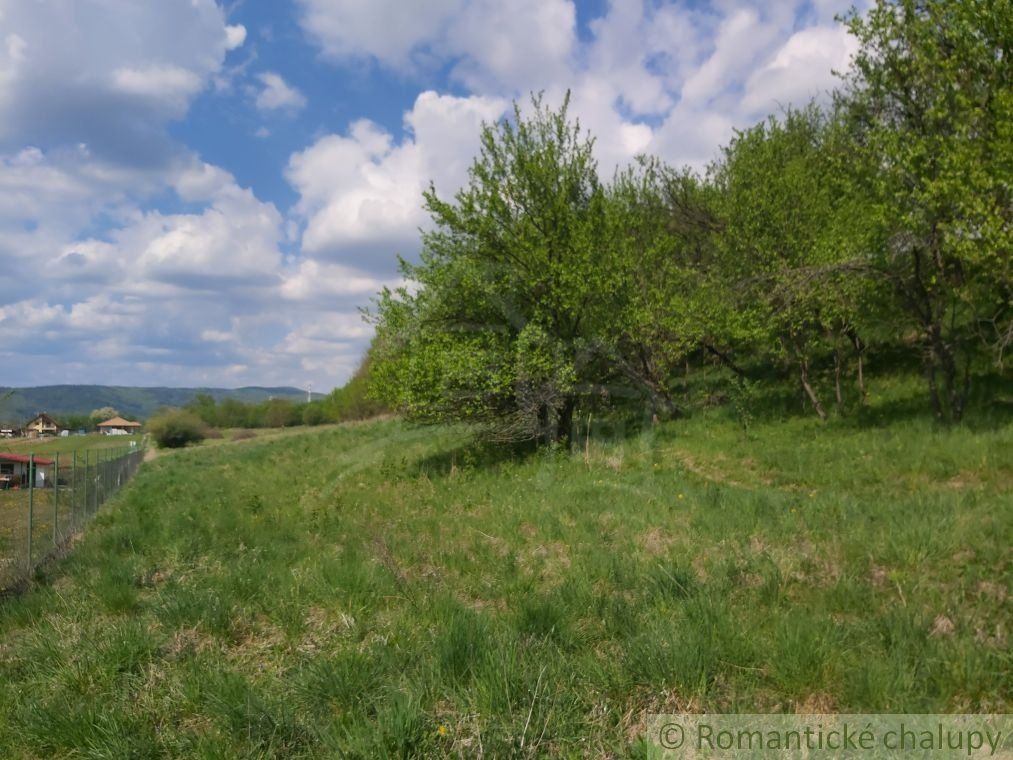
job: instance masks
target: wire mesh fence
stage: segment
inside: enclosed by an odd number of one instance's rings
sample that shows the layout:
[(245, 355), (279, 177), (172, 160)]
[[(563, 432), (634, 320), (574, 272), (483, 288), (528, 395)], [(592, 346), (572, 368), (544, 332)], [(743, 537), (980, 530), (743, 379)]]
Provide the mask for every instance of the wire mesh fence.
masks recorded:
[(130, 447), (112, 449), (106, 448), (50, 455), (18, 454), (0, 454), (0, 591), (9, 590), (28, 577), (37, 566), (50, 557), (78, 532), (106, 501), (133, 477), (144, 457), (144, 447), (133, 443)]

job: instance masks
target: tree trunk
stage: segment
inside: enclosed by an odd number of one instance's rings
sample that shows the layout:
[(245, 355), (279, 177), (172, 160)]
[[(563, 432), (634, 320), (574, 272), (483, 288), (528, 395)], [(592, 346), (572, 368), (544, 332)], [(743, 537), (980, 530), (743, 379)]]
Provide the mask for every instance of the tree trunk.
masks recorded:
[(738, 367), (730, 357), (725, 353), (719, 350), (715, 347), (709, 344), (705, 343), (704, 348), (718, 359), (725, 366), (733, 371), (737, 375), (742, 378), (746, 377), (745, 371)]
[(843, 399), (841, 385), (842, 363), (842, 358), (839, 349), (835, 347), (834, 354), (834, 369), (835, 391), (835, 395), (838, 412), (843, 412)]
[(936, 366), (932, 359), (928, 357), (925, 368), (926, 376), (929, 389), (930, 399), (934, 415), (937, 419), (944, 420), (944, 415), (936, 377)]
[(808, 360), (804, 358), (800, 360), (800, 378), (802, 386), (806, 394), (812, 403), (816, 412), (821, 420), (826, 420), (827, 415), (825, 410), (809, 381), (808, 366)]
[(865, 404), (867, 395), (864, 382), (864, 352), (866, 347), (855, 330), (850, 330), (848, 336), (852, 343), (857, 361), (857, 382), (861, 397), (861, 404)]
[(568, 396), (559, 411), (557, 421), (556, 436), (555, 440), (562, 442), (564, 441), (569, 442), (572, 435), (573, 417), (576, 406), (576, 400), (572, 396)]

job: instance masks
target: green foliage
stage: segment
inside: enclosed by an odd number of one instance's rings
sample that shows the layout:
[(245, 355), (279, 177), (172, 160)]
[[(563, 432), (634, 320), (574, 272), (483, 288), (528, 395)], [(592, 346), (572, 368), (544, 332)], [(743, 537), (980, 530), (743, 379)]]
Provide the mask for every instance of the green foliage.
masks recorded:
[(851, 13), (845, 21), (860, 45), (854, 65), (832, 106), (792, 109), (737, 134), (704, 176), (671, 169), (646, 156), (602, 183), (592, 156), (593, 141), (567, 115), (567, 102), (552, 112), (537, 95), (509, 119), (485, 127), (468, 185), (449, 203), (430, 190), (424, 197), (436, 228), (424, 234), (421, 263), (401, 266), (412, 286), (379, 295), (373, 391), (410, 420), (478, 422), (494, 439), (554, 441), (570, 436), (574, 412), (637, 406), (651, 419), (680, 415), (693, 375), (721, 366), (737, 397), (745, 383), (780, 389), (786, 379), (797, 386), (804, 406), (822, 418), (859, 411), (867, 400), (867, 362), (922, 363), (931, 408), (941, 420), (960, 421), (975, 378), (1000, 369), (1013, 335), (1013, 126), (1009, 0), (879, 0), (868, 14)]
[(97, 424), (122, 415), (113, 407), (108, 406), (102, 408), (96, 409), (91, 412), (89, 416), (93, 423)]
[[(551, 440), (568, 436), (578, 396), (576, 385), (596, 379), (585, 353), (597, 330), (604, 329), (606, 312), (599, 308), (607, 288), (608, 260), (600, 256), (599, 243), (606, 230), (606, 196), (596, 174), (591, 141), (567, 115), (568, 101), (553, 113), (535, 96), (528, 114), (515, 106), (514, 117), (483, 128), (480, 153), (471, 169), (469, 184), (450, 203), (439, 198), (431, 188), (424, 196), (436, 229), (424, 234), (420, 264), (401, 263), (404, 274), (421, 286), (416, 290), (385, 291), (378, 300), (375, 381), (376, 393), (392, 407), (412, 418), (431, 421), (467, 420), (482, 423), (501, 437)], [(531, 347), (537, 341), (539, 356), (526, 366), (523, 346)]]
[(336, 422), (368, 419), (382, 414), (388, 410), (384, 403), (374, 397), (371, 386), (372, 381), (371, 370), (373, 363), (373, 348), (371, 347), (363, 361), (352, 376), (344, 386), (334, 389), (325, 401), (328, 419)]
[(187, 410), (175, 410), (171, 409), (162, 411), (149, 419), (146, 426), (148, 432), (160, 448), (182, 448), (191, 443), (198, 443), (206, 438), (206, 425), (198, 416)]
[(857, 149), (852, 157), (858, 188), (876, 204), (868, 219), (878, 236), (868, 264), (892, 287), (896, 297), (892, 318), (897, 328), (916, 330), (935, 414), (942, 419), (961, 419), (975, 360), (983, 339), (990, 343), (1001, 368), (1003, 352), (1013, 338), (1013, 146), (1013, 68), (1010, 64), (1013, 8), (1008, 0), (881, 0), (866, 16), (853, 12), (846, 21), (861, 45), (840, 100), (849, 117)]

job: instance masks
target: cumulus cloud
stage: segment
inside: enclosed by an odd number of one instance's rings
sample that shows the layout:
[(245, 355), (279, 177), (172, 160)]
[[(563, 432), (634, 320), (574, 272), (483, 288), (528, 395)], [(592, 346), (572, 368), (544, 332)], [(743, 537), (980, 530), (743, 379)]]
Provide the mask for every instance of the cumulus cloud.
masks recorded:
[(265, 72), (256, 76), (263, 87), (256, 97), (255, 104), (262, 111), (282, 110), (293, 111), (301, 110), (306, 104), (306, 98), (299, 90), (287, 84), (281, 76), (274, 72)]
[(43, 146), (83, 143), (105, 157), (137, 164), (167, 158), (173, 148), (162, 132), (165, 121), (184, 115), (191, 101), (221, 68), (227, 50), (238, 41), (238, 31), (228, 31), (222, 9), (212, 0), (164, 3), (111, 3), (100, 0), (36, 0), (30, 3), (6, 3), (0, 35), (0, 147), (19, 147), (27, 140)]
[(245, 42), (247, 35), (247, 29), (242, 25), (228, 25), (225, 30), (226, 32), (226, 49), (230, 51), (241, 47)]
[[(508, 114), (510, 101), (541, 89), (554, 106), (570, 91), (572, 114), (594, 133), (602, 174), (646, 151), (672, 162), (702, 168), (734, 131), (785, 105), (819, 97), (835, 82), (829, 69), (846, 67), (855, 43), (831, 20), (848, 0), (720, 0), (708, 5), (661, 0), (614, 0), (580, 28), (572, 0), (440, 0), (420, 5), (391, 0), (296, 0), (298, 22), (336, 77), (352, 62), (358, 75), (382, 67), (395, 72), (401, 83), (425, 82), (398, 130), (355, 115), (340, 124), (308, 125), (315, 138), (288, 158), (283, 174), (298, 198), (289, 210), (261, 200), (224, 168), (202, 160), (167, 134), (168, 123), (185, 117), (201, 93), (245, 96), (247, 107), (297, 118), (306, 105), (305, 95), (275, 71), (247, 72), (258, 56), (251, 45), (246, 62), (225, 67), (226, 55), (248, 44), (246, 27), (230, 23), (216, 0), (159, 3), (113, 3), (106, 0), (0, 2), (0, 263), (20, 277), (0, 279), (0, 359), (14, 383), (109, 381), (190, 384), (289, 383), (304, 377), (323, 387), (353, 372), (371, 331), (357, 312), (381, 286), (399, 284), (394, 254), (414, 255), (420, 228), (429, 223), (420, 196), (431, 181), (445, 197), (465, 183), (482, 124)], [(244, 128), (267, 138), (272, 132), (249, 121)], [(274, 130), (281, 140), (291, 122)]]
[(441, 192), (450, 194), (464, 183), (472, 156), (477, 152), (481, 123), (499, 118), (508, 103), (499, 98), (442, 96), (428, 90), (419, 95), (411, 111), (404, 116), (406, 136), (400, 143), (378, 125), (363, 119), (354, 123), (346, 134), (325, 135), (305, 150), (292, 156), (287, 171), (288, 178), (301, 197), (294, 211), (306, 226), (301, 238), (303, 251), (311, 256), (338, 257), (372, 271), (391, 271), (396, 253), (411, 254), (417, 246), (417, 229), (427, 222), (422, 206), (422, 193), (431, 180)]
[(406, 3), (399, 0), (297, 0), (300, 11), (300, 23), (309, 36), (316, 42), (326, 57), (339, 61), (355, 58), (374, 58), (384, 64), (397, 68), (407, 67), (412, 63), (414, 54), (440, 37), (451, 19), (465, 5), (465, 0), (434, 0), (424, 3)]
[(840, 27), (812, 27), (793, 34), (763, 67), (751, 74), (745, 84), (742, 108), (746, 113), (757, 114), (770, 113), (789, 103), (799, 105), (810, 99), (824, 99), (837, 81), (832, 71), (846, 71), (857, 48), (857, 41)]

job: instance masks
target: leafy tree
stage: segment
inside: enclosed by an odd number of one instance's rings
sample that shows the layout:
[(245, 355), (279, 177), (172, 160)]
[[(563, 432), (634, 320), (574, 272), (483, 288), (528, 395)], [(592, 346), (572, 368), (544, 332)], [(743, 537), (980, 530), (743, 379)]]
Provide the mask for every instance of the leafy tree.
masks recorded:
[(861, 191), (874, 200), (877, 212), (868, 218), (880, 235), (879, 243), (869, 249), (871, 268), (892, 286), (902, 326), (916, 330), (934, 412), (940, 418), (960, 420), (969, 390), (975, 353), (987, 333), (999, 359), (1013, 336), (1013, 280), (1011, 276), (1011, 217), (1013, 213), (1013, 48), (1013, 7), (1008, 0), (879, 0), (866, 16), (853, 11), (846, 23), (861, 45), (840, 100), (852, 120), (862, 150), (853, 156)]
[(122, 415), (113, 407), (107, 406), (92, 411), (89, 415), (92, 421), (97, 424)]
[(568, 101), (555, 113), (534, 96), (529, 115), (515, 105), (514, 117), (483, 128), (480, 153), (470, 171), (470, 182), (448, 203), (431, 188), (424, 197), (436, 229), (424, 234), (420, 264), (402, 263), (402, 272), (419, 287), (382, 293), (378, 303), (375, 385), (382, 399), (411, 418), (435, 421), (460, 420), (478, 421), (499, 437), (556, 440), (569, 436), (578, 399), (592, 389), (597, 379), (588, 347), (607, 325), (608, 313), (599, 305), (609, 298), (608, 258), (600, 246), (606, 231), (605, 194), (597, 176), (591, 139), (567, 119)]
[(253, 419), (254, 414), (251, 407), (235, 399), (226, 398), (219, 404), (216, 417), (220, 427), (227, 428), (239, 428), (260, 426)]
[(206, 438), (206, 432), (204, 422), (191, 411), (176, 409), (170, 409), (161, 411), (149, 419), (147, 425), (147, 430), (160, 448), (180, 448), (192, 443), (198, 443)]
[(371, 385), (371, 369), (373, 364), (374, 350), (372, 344), (361, 364), (345, 385), (334, 389), (325, 401), (328, 419), (334, 421), (361, 420), (377, 416), (389, 410), (381, 401), (373, 397)]
[(62, 427), (69, 430), (94, 430), (96, 422), (89, 414), (72, 414), (62, 416), (60, 420)]
[(295, 403), (286, 399), (279, 399), (275, 398), (267, 401), (260, 405), (259, 414), (262, 423), (253, 427), (284, 427), (297, 425), (301, 423), (302, 419), (301, 411)]
[(857, 333), (864, 297), (869, 288), (855, 259), (862, 251), (862, 206), (836, 172), (834, 153), (843, 139), (833, 118), (815, 106), (800, 110), (788, 110), (782, 119), (774, 118), (736, 135), (713, 174), (720, 193), (719, 271), (726, 288), (720, 300), (733, 306), (735, 318), (729, 337), (749, 339), (755, 351), (793, 367), (804, 393), (821, 419), (828, 416), (812, 371), (817, 357), (831, 351), (834, 356), (836, 398), (841, 403), (842, 344), (850, 337), (857, 350), (863, 344)]
[(301, 421), (303, 425), (314, 426), (330, 421), (327, 405), (322, 401), (314, 401), (301, 406)]
[(185, 408), (195, 414), (203, 420), (206, 425), (211, 426), (218, 426), (219, 424), (217, 404), (213, 396), (207, 393), (198, 393)]

